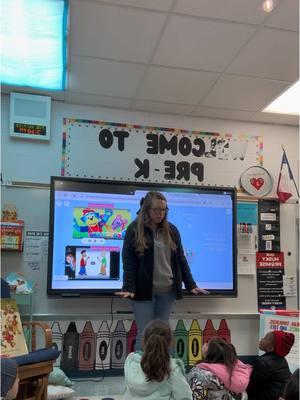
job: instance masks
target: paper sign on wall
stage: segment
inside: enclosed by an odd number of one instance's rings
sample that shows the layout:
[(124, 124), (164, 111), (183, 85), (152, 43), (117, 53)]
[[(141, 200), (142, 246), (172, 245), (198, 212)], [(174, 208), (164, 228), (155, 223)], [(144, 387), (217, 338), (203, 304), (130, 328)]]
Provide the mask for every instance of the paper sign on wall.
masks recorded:
[(262, 138), (258, 136), (234, 136), (230, 134), (213, 133), (166, 128), (148, 127), (144, 126), (75, 119), (64, 119), (65, 128), (63, 138), (62, 175), (76, 177), (117, 180), (171, 183), (184, 183), (208, 185), (239, 185), (240, 171), (252, 165), (262, 164)]

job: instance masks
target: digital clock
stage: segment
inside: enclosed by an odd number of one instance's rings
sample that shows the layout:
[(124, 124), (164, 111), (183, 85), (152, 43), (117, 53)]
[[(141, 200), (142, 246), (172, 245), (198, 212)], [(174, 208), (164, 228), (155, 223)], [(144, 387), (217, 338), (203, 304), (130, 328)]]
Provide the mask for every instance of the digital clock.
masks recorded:
[(29, 135), (40, 135), (45, 136), (46, 134), (46, 126), (44, 125), (27, 124), (23, 123), (14, 123), (14, 132)]

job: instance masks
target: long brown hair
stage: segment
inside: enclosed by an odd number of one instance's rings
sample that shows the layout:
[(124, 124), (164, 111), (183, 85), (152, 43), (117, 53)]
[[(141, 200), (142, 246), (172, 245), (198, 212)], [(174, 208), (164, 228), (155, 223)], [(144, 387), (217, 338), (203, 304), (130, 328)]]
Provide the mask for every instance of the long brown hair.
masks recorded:
[(147, 325), (144, 332), (143, 338), (144, 352), (141, 361), (141, 367), (148, 381), (155, 381), (159, 382), (163, 381), (165, 377), (170, 375), (171, 368), (170, 367), (170, 357), (169, 350), (172, 343), (172, 334), (170, 326), (165, 322), (158, 320), (154, 320)]
[(233, 345), (228, 343), (220, 337), (216, 337), (211, 339), (208, 343), (208, 348), (207, 353), (205, 359), (201, 362), (212, 363), (219, 363), (223, 364), (228, 368), (230, 375), (230, 380), (231, 382), (232, 373), (235, 365), (237, 361), (237, 356), (236, 351)]
[[(165, 201), (167, 203), (165, 196), (159, 192), (149, 191), (141, 203), (141, 208), (138, 214), (137, 220), (136, 243), (137, 252), (141, 255), (143, 255), (146, 248), (148, 248), (148, 244), (144, 232), (144, 227), (150, 225), (149, 211), (152, 206), (153, 200), (156, 199)], [(167, 219), (167, 212), (159, 226), (166, 241), (172, 250), (176, 250), (176, 245), (172, 237), (169, 225)]]

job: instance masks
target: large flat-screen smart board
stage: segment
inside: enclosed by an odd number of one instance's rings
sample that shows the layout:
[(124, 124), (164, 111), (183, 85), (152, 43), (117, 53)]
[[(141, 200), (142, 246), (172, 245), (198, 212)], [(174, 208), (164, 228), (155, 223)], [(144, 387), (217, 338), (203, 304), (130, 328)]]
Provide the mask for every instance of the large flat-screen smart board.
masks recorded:
[(177, 226), (181, 235), (183, 248), (193, 276), (198, 286), (209, 290), (210, 295), (237, 296), (236, 247), (236, 193), (234, 188), (209, 187), (140, 183), (134, 182), (102, 181), (72, 178), (52, 177), (50, 196), (50, 229), (48, 275), (48, 294), (65, 296), (102, 295), (111, 295), (122, 288), (123, 282), (122, 248), (126, 228), (136, 218), (141, 199), (149, 191), (161, 191), (167, 199), (169, 209), (168, 220)]

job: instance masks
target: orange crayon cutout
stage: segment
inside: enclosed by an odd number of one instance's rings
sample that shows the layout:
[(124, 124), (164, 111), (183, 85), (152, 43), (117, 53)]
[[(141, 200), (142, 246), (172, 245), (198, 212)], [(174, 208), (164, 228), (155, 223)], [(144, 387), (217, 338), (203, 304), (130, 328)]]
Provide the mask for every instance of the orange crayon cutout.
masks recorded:
[(217, 331), (217, 336), (225, 340), (226, 342), (231, 343), (231, 332), (228, 327), (227, 322), (225, 319), (221, 319), (219, 327)]
[(110, 367), (110, 338), (111, 340), (110, 330), (107, 321), (102, 321), (97, 333), (96, 346), (96, 362), (95, 369), (97, 370), (102, 369), (102, 370), (111, 368)]
[(136, 340), (137, 332), (137, 327), (136, 322), (137, 321), (133, 320), (129, 331), (127, 334), (127, 354), (128, 354), (135, 351)]
[(84, 328), (80, 335), (79, 340), (79, 370), (85, 371), (94, 369), (96, 343), (95, 342), (95, 334), (92, 326), (91, 321), (86, 321)]
[(197, 362), (201, 360), (202, 356), (202, 333), (201, 329), (197, 320), (193, 320), (189, 331), (188, 334), (188, 347), (189, 361), (189, 365), (192, 366), (196, 364)]
[(217, 336), (217, 331), (214, 327), (212, 322), (211, 319), (208, 319), (206, 322), (205, 329), (204, 327), (203, 334), (203, 344), (207, 343), (210, 339)]

